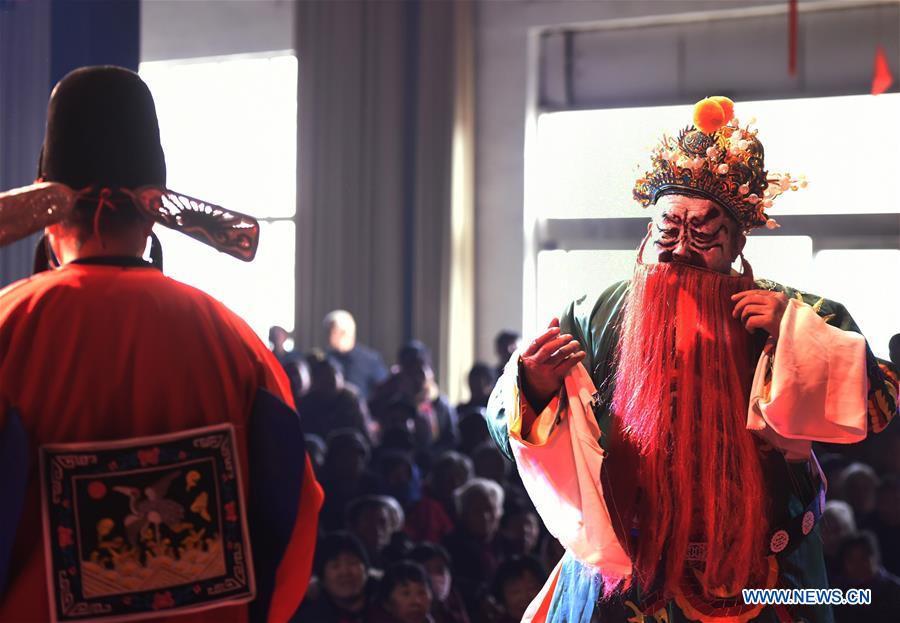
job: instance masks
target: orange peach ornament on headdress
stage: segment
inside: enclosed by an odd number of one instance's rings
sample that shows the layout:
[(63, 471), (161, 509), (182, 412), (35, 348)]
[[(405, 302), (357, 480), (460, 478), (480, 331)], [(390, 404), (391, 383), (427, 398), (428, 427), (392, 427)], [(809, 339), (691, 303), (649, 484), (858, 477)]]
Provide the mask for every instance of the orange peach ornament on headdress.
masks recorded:
[(722, 96), (715, 96), (701, 100), (695, 104), (693, 116), (694, 124), (698, 129), (707, 134), (713, 134), (734, 118), (734, 104), (729, 98)]

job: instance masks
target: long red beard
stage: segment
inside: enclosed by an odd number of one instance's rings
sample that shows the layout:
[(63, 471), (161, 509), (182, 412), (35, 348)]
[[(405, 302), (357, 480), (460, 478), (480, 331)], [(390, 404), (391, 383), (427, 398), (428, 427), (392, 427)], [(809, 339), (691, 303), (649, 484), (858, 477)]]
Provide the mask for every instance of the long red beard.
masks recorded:
[(637, 265), (622, 320), (612, 409), (625, 438), (641, 457), (638, 477), (643, 496), (638, 512), (639, 535), (635, 560), (636, 579), (647, 589), (653, 582), (665, 553), (665, 590), (671, 595), (685, 573), (689, 542), (706, 542), (705, 566), (698, 575), (707, 594), (732, 594), (764, 575), (764, 545), (767, 528), (763, 474), (754, 439), (745, 427), (750, 383), (749, 336), (739, 321), (732, 318), (731, 294), (754, 287), (752, 275), (735, 277), (676, 263)]

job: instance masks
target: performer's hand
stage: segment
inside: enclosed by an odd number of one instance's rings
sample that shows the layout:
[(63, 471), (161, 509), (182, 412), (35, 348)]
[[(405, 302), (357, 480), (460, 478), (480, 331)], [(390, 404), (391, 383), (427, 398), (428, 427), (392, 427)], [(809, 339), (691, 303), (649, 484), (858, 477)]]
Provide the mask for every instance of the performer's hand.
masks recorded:
[(520, 356), (523, 372), (523, 386), (528, 403), (536, 411), (540, 412), (559, 390), (567, 373), (576, 365), (585, 358), (586, 354), (581, 348), (580, 343), (570, 334), (560, 334), (559, 320), (554, 318), (545, 332), (534, 340)]
[(777, 340), (779, 336), (779, 330), (781, 321), (787, 306), (788, 299), (784, 293), (758, 289), (741, 292), (734, 295), (730, 298), (736, 302), (733, 312), (733, 318), (739, 318), (749, 333), (759, 329), (766, 331), (773, 339)]

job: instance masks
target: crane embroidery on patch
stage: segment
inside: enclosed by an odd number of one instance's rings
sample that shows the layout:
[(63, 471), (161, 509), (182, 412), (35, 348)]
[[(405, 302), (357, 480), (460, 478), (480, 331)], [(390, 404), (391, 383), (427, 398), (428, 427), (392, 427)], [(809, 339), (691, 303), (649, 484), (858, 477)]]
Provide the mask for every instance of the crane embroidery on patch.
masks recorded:
[(54, 621), (135, 620), (249, 601), (255, 594), (252, 560), (233, 427), (222, 425), (171, 434), (109, 442), (45, 445), (40, 452), (45, 552), (47, 561), (50, 608)]

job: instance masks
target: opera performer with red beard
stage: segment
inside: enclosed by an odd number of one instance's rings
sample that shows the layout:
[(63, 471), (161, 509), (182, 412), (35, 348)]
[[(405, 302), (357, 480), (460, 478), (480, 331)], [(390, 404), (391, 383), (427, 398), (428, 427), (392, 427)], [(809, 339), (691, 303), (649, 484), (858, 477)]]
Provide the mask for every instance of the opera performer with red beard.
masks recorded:
[[(763, 147), (754, 128), (739, 125), (730, 100), (716, 96), (696, 104), (693, 123), (675, 138), (665, 136), (653, 151), (651, 167), (635, 183), (634, 198), (653, 212), (631, 281), (612, 285), (596, 299), (579, 298), (535, 341), (512, 357), (491, 397), (487, 418), (495, 442), (515, 463), (550, 532), (567, 548), (564, 556), (526, 614), (524, 621), (586, 623), (590, 621), (831, 622), (830, 606), (762, 606), (743, 603), (743, 588), (824, 588), (828, 586), (817, 522), (823, 510), (825, 483), (811, 448), (811, 442), (852, 443), (884, 428), (897, 411), (897, 371), (875, 358), (843, 305), (756, 277), (742, 253), (747, 233), (758, 226), (778, 227), (765, 213), (779, 193), (806, 185), (803, 181), (765, 171)], [(740, 272), (731, 268), (740, 257)]]

